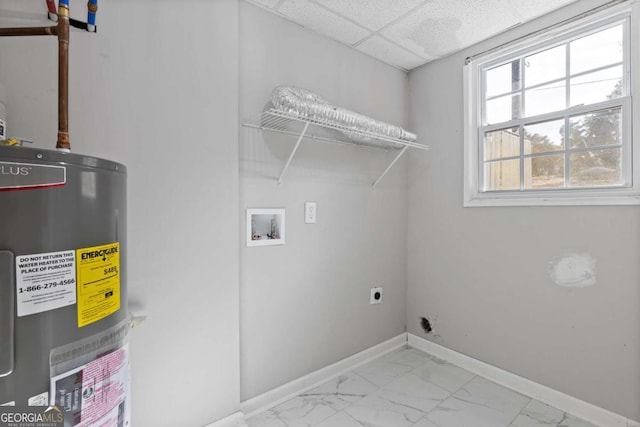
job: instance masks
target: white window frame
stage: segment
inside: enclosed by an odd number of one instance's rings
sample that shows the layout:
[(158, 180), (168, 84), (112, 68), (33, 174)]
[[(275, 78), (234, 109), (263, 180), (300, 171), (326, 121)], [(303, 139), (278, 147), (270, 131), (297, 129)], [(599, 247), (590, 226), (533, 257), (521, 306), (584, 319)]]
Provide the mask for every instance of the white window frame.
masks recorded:
[[(633, 97), (640, 88), (640, 32), (638, 20), (640, 1), (632, 0), (587, 17), (536, 35), (472, 60), (464, 68), (464, 207), (487, 206), (535, 206), (558, 205), (640, 205), (640, 96)], [(573, 38), (578, 34), (587, 34), (625, 19), (627, 45), (624, 54), (624, 80), (628, 90), (628, 97), (622, 102), (623, 106), (622, 152), (624, 186), (578, 189), (572, 188), (536, 190), (492, 191), (481, 191), (484, 171), (481, 167), (482, 154), (480, 129), (482, 124), (483, 82), (482, 70), (523, 54), (541, 51)], [(564, 111), (571, 115), (578, 114), (586, 108), (578, 106)], [(606, 101), (599, 104), (603, 108), (617, 103)], [(591, 105), (586, 110), (595, 110)], [(544, 119), (545, 114), (536, 118)]]

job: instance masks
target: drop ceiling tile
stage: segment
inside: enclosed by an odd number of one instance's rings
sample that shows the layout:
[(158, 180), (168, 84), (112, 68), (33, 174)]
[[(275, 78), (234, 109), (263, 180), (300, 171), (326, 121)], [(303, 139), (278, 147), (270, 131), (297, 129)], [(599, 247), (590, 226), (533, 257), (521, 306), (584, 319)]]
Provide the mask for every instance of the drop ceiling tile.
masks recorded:
[(278, 12), (293, 21), (303, 26), (346, 44), (352, 45), (367, 36), (369, 32), (338, 15), (329, 11), (322, 7), (307, 0), (287, 0), (278, 7)]
[(376, 35), (366, 40), (355, 48), (360, 51), (376, 58), (388, 64), (407, 70), (412, 69), (424, 63), (424, 59), (404, 49), (397, 46), (381, 37)]
[(389, 27), (381, 31), (382, 35), (426, 59), (445, 55), (471, 45), (477, 42), (488, 38), (520, 22), (520, 18), (510, 12), (514, 2), (501, 0), (431, 0), (411, 14), (399, 20)]
[(270, 9), (275, 9), (280, 1), (281, 0), (247, 0), (248, 2), (256, 5), (259, 6)]
[(533, 19), (560, 8), (568, 4), (577, 1), (575, 0), (519, 0), (514, 2), (512, 9), (512, 11), (518, 18), (519, 16), (521, 22), (525, 22)]
[(347, 1), (343, 0), (313, 0), (316, 2), (374, 31), (376, 31), (395, 20), (424, 2), (424, 0), (351, 0)]

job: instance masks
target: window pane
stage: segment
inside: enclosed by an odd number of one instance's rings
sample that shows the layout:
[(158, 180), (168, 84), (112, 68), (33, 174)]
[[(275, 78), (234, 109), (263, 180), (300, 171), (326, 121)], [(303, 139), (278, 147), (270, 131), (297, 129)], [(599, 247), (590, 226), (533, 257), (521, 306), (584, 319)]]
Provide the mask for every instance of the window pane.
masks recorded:
[(561, 78), (566, 76), (566, 45), (562, 45), (557, 47), (550, 49), (525, 58), (525, 81), (526, 87), (542, 83)]
[(564, 188), (564, 154), (555, 155), (543, 156), (524, 159), (524, 189), (555, 188)]
[(515, 118), (519, 118), (520, 94), (515, 95), (510, 95), (493, 99), (486, 102), (486, 120), (487, 124), (493, 124), (511, 120)]
[(616, 185), (622, 184), (621, 163), (621, 148), (574, 152), (570, 154), (570, 187), (586, 187)]
[(571, 106), (601, 102), (610, 99), (617, 98), (622, 96), (622, 81), (623, 71), (622, 66), (616, 66), (571, 79), (570, 83), (571, 99)]
[(487, 160), (518, 156), (520, 155), (520, 146), (519, 129), (517, 126), (516, 128), (499, 130), (485, 133), (484, 155), (484, 159)]
[(525, 154), (539, 153), (562, 150), (564, 149), (564, 119), (561, 119), (524, 126), (524, 148)]
[(515, 61), (486, 71), (486, 97), (490, 97), (506, 93), (509, 93), (520, 88), (519, 60), (515, 60)]
[(485, 163), (485, 191), (510, 190), (520, 190), (520, 159), (514, 159), (512, 160), (498, 161)]
[(531, 89), (525, 91), (525, 116), (528, 117), (546, 113), (566, 109), (565, 81), (562, 81)]
[(621, 108), (613, 108), (570, 118), (570, 144), (571, 148), (577, 148), (601, 146), (620, 144), (622, 132), (621, 125)]
[(617, 26), (607, 29), (576, 40), (570, 43), (570, 73), (574, 74), (607, 65), (622, 62), (623, 58), (623, 28), (621, 24)]

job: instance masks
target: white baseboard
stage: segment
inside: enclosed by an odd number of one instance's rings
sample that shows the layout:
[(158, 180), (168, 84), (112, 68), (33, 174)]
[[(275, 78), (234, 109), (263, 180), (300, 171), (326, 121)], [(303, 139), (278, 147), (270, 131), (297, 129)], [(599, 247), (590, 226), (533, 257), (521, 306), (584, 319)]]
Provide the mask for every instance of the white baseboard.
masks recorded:
[(247, 418), (271, 408), (323, 383), (367, 363), (372, 360), (392, 351), (407, 345), (407, 334), (403, 333), (397, 336), (354, 355), (323, 368), (255, 397), (247, 400), (241, 403), (241, 408)]
[(242, 412), (238, 411), (238, 412), (232, 414), (222, 419), (207, 425), (206, 427), (246, 427), (245, 418)]
[(408, 334), (408, 345), (417, 349), (433, 355), (488, 379), (576, 416), (597, 425), (604, 427), (640, 427), (640, 423), (563, 393), (522, 377), (460, 353), (412, 334)]

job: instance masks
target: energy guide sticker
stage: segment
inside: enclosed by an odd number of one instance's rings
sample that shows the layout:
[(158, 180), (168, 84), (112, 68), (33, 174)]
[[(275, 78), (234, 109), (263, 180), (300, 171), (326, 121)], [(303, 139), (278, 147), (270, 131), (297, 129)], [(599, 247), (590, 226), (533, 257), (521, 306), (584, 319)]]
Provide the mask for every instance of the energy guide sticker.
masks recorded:
[(76, 271), (75, 254), (73, 250), (17, 256), (15, 260), (16, 264), (16, 279), (17, 313), (18, 317), (30, 315), (63, 307), (76, 303)]
[(118, 242), (110, 244), (76, 250), (77, 270), (77, 299), (78, 327), (82, 327), (100, 320), (120, 309), (120, 246)]

